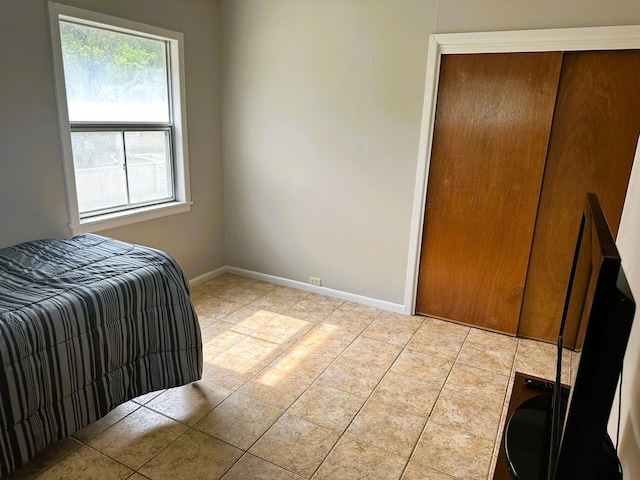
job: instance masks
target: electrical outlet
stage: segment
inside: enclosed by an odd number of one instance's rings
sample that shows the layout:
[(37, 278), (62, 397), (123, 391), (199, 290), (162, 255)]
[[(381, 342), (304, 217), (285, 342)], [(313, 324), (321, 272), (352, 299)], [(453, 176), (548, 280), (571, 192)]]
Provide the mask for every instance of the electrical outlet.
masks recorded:
[(309, 282), (312, 285), (318, 286), (322, 286), (322, 279), (318, 277), (310, 277)]

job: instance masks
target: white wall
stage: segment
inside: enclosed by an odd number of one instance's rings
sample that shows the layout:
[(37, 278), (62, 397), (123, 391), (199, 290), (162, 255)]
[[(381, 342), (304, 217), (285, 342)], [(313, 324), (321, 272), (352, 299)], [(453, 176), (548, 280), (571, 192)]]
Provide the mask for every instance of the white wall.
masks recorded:
[[(56, 106), (46, 0), (0, 0), (0, 247), (38, 238), (70, 236), (59, 129)], [(223, 189), (220, 126), (219, 84), (220, 50), (218, 16), (218, 3), (206, 0), (62, 0), (67, 4), (183, 32), (185, 41), (186, 84), (192, 195), (195, 203), (191, 212), (98, 233), (163, 249), (175, 257), (184, 269), (188, 277), (192, 278), (224, 265)]]
[(374, 0), (355, 1), (263, 0), (223, 2), (223, 144), (227, 257), (229, 265), (308, 283), (309, 276), (321, 277), (327, 287), (399, 304), (403, 299), (417, 149), (420, 124), (428, 34), (435, 28), (437, 3), (412, 0), (397, 2)]
[(533, 2), (513, 0), (441, 0), (437, 25), (438, 33), (453, 33), (479, 31), (497, 31), (600, 26), (637, 24), (640, 20), (640, 4), (635, 0), (565, 0), (561, 1), (549, 0), (541, 0)]
[[(640, 478), (640, 375), (640, 314), (637, 313), (631, 334), (625, 357), (622, 390), (622, 407), (619, 414), (621, 426), (620, 431), (621, 457), (626, 478)], [(640, 231), (640, 148), (637, 149), (618, 235), (617, 244), (623, 262), (623, 266), (631, 289), (640, 311)], [(618, 416), (618, 399), (616, 398), (610, 419), (609, 430), (611, 437), (615, 439)]]

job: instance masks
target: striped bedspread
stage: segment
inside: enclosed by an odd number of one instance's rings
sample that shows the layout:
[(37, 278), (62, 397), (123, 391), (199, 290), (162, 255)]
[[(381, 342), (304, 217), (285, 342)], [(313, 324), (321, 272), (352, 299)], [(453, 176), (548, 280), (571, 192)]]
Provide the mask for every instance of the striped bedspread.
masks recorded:
[(69, 240), (40, 240), (0, 249), (0, 450), (0, 475), (6, 474), (27, 461), (46, 446), (71, 434), (103, 416), (121, 403), (148, 392), (180, 385), (199, 379), (202, 372), (202, 348), (199, 324), (189, 296), (188, 283), (176, 262), (163, 252), (87, 233)]

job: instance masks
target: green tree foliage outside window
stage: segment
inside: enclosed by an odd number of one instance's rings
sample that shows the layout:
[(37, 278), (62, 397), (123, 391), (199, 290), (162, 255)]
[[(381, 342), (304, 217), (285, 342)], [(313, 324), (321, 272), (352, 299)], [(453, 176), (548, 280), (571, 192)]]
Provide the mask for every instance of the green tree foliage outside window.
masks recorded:
[(69, 105), (75, 103), (94, 104), (168, 104), (165, 49), (165, 42), (129, 34), (67, 22), (61, 22), (60, 27), (66, 87)]

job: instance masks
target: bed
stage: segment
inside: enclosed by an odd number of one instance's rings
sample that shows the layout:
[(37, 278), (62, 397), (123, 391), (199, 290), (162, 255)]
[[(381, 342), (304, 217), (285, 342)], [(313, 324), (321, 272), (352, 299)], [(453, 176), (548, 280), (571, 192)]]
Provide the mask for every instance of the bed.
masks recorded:
[(75, 432), (101, 417), (120, 404), (145, 393), (185, 384), (200, 378), (202, 373), (202, 345), (199, 325), (189, 294), (189, 285), (176, 261), (161, 251), (87, 233), (68, 240), (38, 240), (0, 249), (0, 419), (0, 476), (10, 472), (30, 459), (46, 446)]

